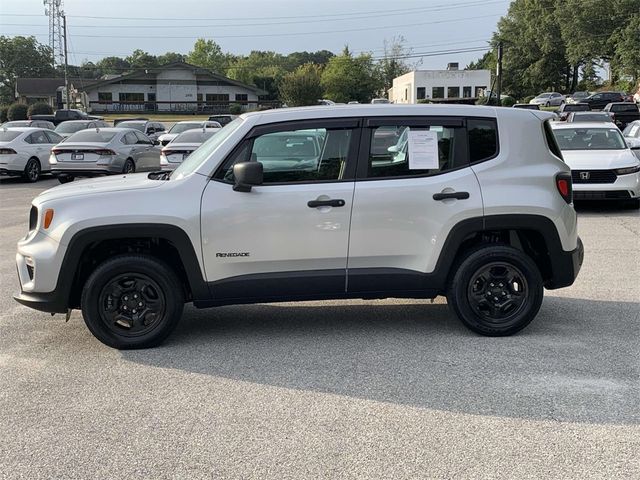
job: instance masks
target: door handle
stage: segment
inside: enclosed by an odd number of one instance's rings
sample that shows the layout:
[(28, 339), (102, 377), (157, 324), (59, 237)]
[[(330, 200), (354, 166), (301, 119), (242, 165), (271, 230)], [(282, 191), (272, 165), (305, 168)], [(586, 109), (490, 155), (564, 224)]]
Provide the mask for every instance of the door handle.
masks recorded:
[(345, 201), (341, 199), (332, 199), (328, 200), (312, 200), (307, 203), (308, 207), (313, 208), (321, 207), (325, 206), (334, 207), (341, 207), (345, 205)]
[(470, 196), (468, 192), (464, 192), (460, 192), (438, 193), (434, 194), (433, 197), (434, 200), (439, 201), (447, 199), (456, 199), (460, 200), (464, 199), (468, 199)]

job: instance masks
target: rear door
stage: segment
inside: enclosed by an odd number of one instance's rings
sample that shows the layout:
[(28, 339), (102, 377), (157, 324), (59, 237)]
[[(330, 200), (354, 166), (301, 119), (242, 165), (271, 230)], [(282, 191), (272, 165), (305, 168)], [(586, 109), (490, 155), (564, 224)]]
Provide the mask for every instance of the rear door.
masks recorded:
[(154, 146), (153, 141), (145, 135), (138, 131), (134, 131), (137, 141), (136, 140), (135, 150), (137, 158), (137, 171), (159, 170), (159, 160), (160, 150)]
[(360, 151), (353, 206), (347, 275), (349, 292), (363, 292), (424, 291), (428, 286), (425, 275), (434, 271), (440, 252), (451, 229), (459, 222), (472, 217), (482, 218), (483, 210), (479, 184), (469, 164), (466, 119), (455, 117), (425, 117), (370, 118), (365, 124)]

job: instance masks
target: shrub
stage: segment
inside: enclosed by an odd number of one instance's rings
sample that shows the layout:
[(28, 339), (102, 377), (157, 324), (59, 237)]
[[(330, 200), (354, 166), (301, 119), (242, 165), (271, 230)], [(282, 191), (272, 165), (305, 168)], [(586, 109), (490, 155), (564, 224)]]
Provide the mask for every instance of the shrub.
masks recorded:
[(419, 104), (430, 104), (433, 102), (429, 99), (421, 99), (416, 102)]
[(43, 103), (35, 103), (31, 105), (30, 104), (27, 114), (29, 118), (33, 115), (49, 115), (53, 114), (53, 108), (49, 104)]
[(533, 98), (534, 100), (535, 96), (531, 95), (529, 96), (528, 96), (523, 99), (523, 103), (529, 103)]
[(20, 120), (27, 120), (28, 118), (27, 114), (28, 110), (28, 106), (24, 104), (18, 103), (14, 103), (9, 106), (8, 110), (7, 117), (9, 121)]
[(498, 104), (497, 100), (496, 98), (492, 96), (490, 100), (489, 97), (481, 97), (476, 101), (476, 105), (490, 105), (497, 106)]
[(9, 106), (7, 105), (1, 105), (0, 108), (0, 123), (3, 123), (7, 121), (8, 119), (8, 112)]
[(233, 115), (238, 115), (242, 113), (242, 106), (239, 104), (231, 104), (229, 107), (229, 113)]
[(501, 100), (501, 105), (505, 107), (511, 107), (515, 104), (517, 103), (516, 99), (510, 96), (506, 97)]

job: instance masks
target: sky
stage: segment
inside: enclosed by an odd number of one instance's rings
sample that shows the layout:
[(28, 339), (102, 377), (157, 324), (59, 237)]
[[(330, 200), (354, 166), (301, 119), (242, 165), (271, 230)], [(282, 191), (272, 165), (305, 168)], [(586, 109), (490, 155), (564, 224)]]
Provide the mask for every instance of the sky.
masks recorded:
[[(385, 42), (401, 36), (414, 57), (409, 61), (421, 69), (444, 69), (449, 62), (459, 62), (461, 68), (482, 55), (500, 17), (507, 12), (510, 0), (103, 0), (62, 0), (69, 31), (69, 63), (77, 65), (87, 60), (95, 62), (104, 57), (113, 55), (125, 57), (138, 48), (155, 55), (171, 51), (188, 54), (197, 38), (213, 39), (226, 51), (236, 54), (247, 54), (252, 50), (271, 50), (284, 54), (299, 51), (329, 50), (338, 54), (346, 44), (354, 52), (371, 52), (375, 58), (383, 55)], [(42, 43), (48, 43), (48, 18), (45, 14), (42, 0), (0, 0), (0, 36), (33, 35)]]

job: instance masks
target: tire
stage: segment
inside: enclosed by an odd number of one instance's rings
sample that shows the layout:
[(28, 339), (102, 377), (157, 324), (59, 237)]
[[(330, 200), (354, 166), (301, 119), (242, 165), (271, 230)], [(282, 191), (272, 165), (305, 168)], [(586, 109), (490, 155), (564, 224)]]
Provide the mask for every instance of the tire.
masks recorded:
[(635, 210), (640, 209), (640, 198), (635, 198), (633, 199), (632, 199), (627, 202), (627, 206), (629, 209), (633, 209)]
[(131, 173), (135, 173), (136, 167), (135, 169), (135, 164), (132, 159), (127, 159), (124, 164), (123, 167), (122, 173), (125, 174)]
[(22, 176), (27, 182), (32, 183), (36, 182), (40, 178), (41, 172), (41, 168), (40, 161), (35, 157), (29, 159), (26, 165)]
[(546, 102), (545, 107), (550, 107), (550, 102)]
[(58, 181), (62, 184), (68, 183), (74, 181), (75, 177), (72, 175), (71, 175), (62, 174), (57, 176)]
[(543, 297), (543, 282), (539, 269), (532, 259), (521, 251), (507, 245), (492, 245), (478, 248), (468, 253), (460, 262), (457, 267), (447, 293), (447, 299), (450, 306), (459, 319), (471, 330), (484, 336), (508, 336), (520, 331), (530, 323), (539, 311)]
[[(177, 325), (181, 317), (184, 304), (183, 286), (172, 269), (164, 263), (153, 257), (145, 255), (119, 255), (108, 260), (97, 267), (87, 280), (82, 290), (81, 303), (82, 312), (86, 325), (94, 336), (105, 345), (118, 349), (134, 349), (155, 347), (162, 343)], [(142, 314), (136, 309), (144, 308)]]

